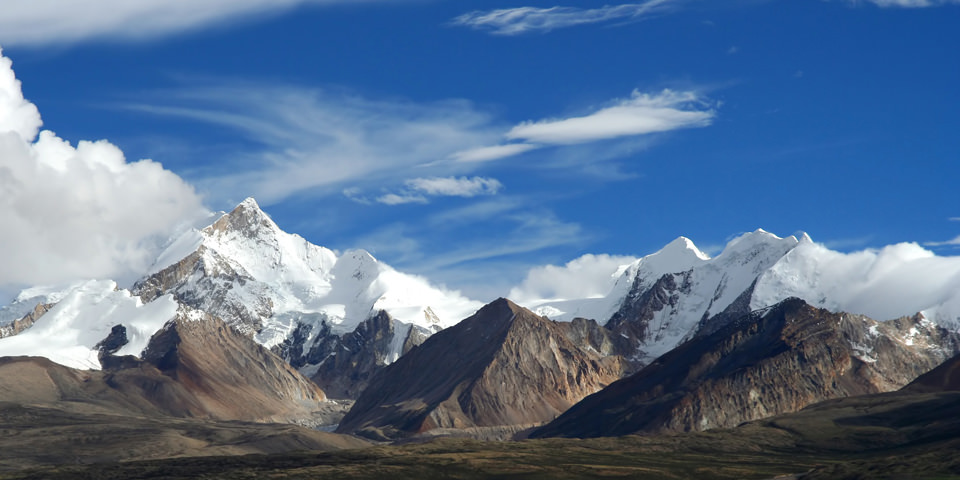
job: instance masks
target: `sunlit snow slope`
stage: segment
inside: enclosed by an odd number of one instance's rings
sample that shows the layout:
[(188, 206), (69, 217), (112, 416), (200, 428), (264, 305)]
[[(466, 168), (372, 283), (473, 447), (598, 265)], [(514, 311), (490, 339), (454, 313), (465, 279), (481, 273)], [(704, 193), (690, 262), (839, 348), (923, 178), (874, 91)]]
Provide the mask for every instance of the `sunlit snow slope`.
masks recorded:
[(898, 244), (881, 249), (847, 253), (836, 252), (814, 242), (805, 234), (783, 238), (761, 230), (735, 237), (715, 258), (708, 257), (687, 238), (680, 237), (655, 253), (619, 267), (610, 273), (616, 278), (607, 294), (561, 298), (540, 298), (518, 288), (512, 293), (519, 303), (555, 320), (568, 321), (577, 317), (592, 318), (619, 332), (627, 322), (642, 322), (637, 357), (648, 361), (668, 351), (706, 326), (724, 312), (734, 315), (770, 306), (790, 297), (799, 297), (813, 305), (831, 310), (865, 314), (876, 319), (891, 319), (921, 313), (928, 319), (951, 329), (960, 328), (960, 257), (939, 257), (915, 244)]
[(432, 286), (423, 278), (401, 273), (380, 262), (364, 250), (352, 250), (338, 254), (329, 249), (311, 244), (298, 235), (283, 232), (259, 207), (253, 199), (248, 199), (205, 229), (190, 231), (175, 241), (160, 257), (152, 275), (137, 284), (134, 290), (148, 296), (170, 292), (182, 300), (236, 325), (245, 326), (257, 331), (256, 340), (270, 348), (287, 339), (299, 323), (327, 324), (335, 335), (350, 332), (379, 310), (385, 310), (395, 319), (433, 331), (448, 327), (471, 314), (482, 305), (455, 292)]

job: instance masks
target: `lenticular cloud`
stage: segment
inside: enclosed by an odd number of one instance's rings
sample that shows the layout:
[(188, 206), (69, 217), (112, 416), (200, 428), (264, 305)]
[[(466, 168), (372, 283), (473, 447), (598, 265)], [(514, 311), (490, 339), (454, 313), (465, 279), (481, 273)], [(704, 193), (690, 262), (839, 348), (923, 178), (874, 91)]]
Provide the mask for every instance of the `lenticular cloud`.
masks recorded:
[(134, 278), (152, 261), (156, 246), (164, 234), (205, 212), (200, 198), (191, 186), (156, 162), (145, 160), (128, 163), (120, 149), (106, 141), (80, 141), (75, 147), (48, 130), (40, 131), (42, 121), (37, 107), (25, 99), (9, 59), (0, 53), (0, 226), (0, 287), (59, 282), (77, 278)]

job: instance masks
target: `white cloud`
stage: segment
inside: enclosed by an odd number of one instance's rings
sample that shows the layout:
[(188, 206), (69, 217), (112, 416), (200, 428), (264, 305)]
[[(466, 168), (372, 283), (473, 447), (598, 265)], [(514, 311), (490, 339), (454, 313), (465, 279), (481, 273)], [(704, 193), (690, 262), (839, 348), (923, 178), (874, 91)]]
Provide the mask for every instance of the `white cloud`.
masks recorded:
[[(397, 205), (413, 203), (429, 203), (427, 197), (445, 196), (464, 197), (472, 197), (484, 195), (494, 195), (502, 189), (503, 185), (497, 179), (480, 177), (430, 177), (412, 179), (405, 181), (405, 190), (399, 193), (389, 193), (376, 198), (376, 202), (388, 205)], [(350, 198), (361, 203), (365, 203), (365, 198), (359, 197), (355, 191), (344, 192)]]
[[(642, 2), (611, 5), (588, 9), (573, 7), (557, 6), (545, 8), (527, 6), (501, 9), (472, 11), (454, 18), (450, 23), (455, 26), (461, 26), (488, 32), (493, 35), (510, 36), (534, 33), (544, 33), (559, 29), (583, 25), (616, 22), (628, 22), (642, 20), (649, 17), (676, 11), (682, 4), (693, 3), (689, 0), (649, 0)], [(854, 5), (868, 3), (883, 7), (915, 8), (932, 7), (955, 4), (960, 4), (960, 0), (845, 0)], [(704, 24), (713, 25), (709, 20)]]
[(590, 298), (601, 297), (608, 294), (613, 287), (623, 266), (635, 262), (638, 258), (627, 256), (599, 255), (587, 254), (571, 261), (562, 266), (548, 265), (531, 268), (522, 283), (510, 291), (509, 298), (522, 304), (535, 303), (539, 301), (553, 299)]
[[(664, 91), (654, 94), (637, 93), (582, 116), (523, 123), (510, 128), (463, 99), (421, 103), (393, 99), (379, 100), (366, 98), (348, 92), (291, 86), (219, 81), (208, 85), (141, 95), (151, 103), (125, 106), (140, 112), (175, 116), (224, 126), (241, 131), (243, 141), (254, 144), (235, 145), (229, 162), (203, 162), (210, 166), (191, 180), (220, 208), (225, 208), (251, 194), (266, 206), (296, 195), (325, 195), (341, 193), (358, 204), (381, 204), (425, 203), (433, 193), (419, 190), (412, 184), (390, 187), (414, 171), (422, 178), (453, 178), (483, 167), (484, 162), (541, 148), (631, 137), (629, 148), (608, 149), (604, 152), (571, 152), (563, 167), (585, 168), (589, 164), (636, 153), (635, 137), (667, 130), (709, 125), (715, 114), (712, 103), (693, 92)], [(362, 192), (385, 188), (379, 197), (368, 197)]]
[(504, 158), (517, 155), (540, 148), (540, 145), (524, 143), (518, 143), (514, 144), (509, 144), (475, 148), (454, 153), (451, 158), (458, 162), (485, 162)]
[(694, 92), (678, 92), (664, 90), (658, 94), (646, 94), (635, 90), (630, 98), (621, 100), (610, 106), (584, 116), (528, 122), (517, 125), (506, 134), (506, 138), (546, 144), (565, 145), (661, 132), (684, 128), (708, 126), (715, 115), (715, 111)]
[[(613, 139), (622, 139), (679, 129), (709, 126), (716, 114), (714, 103), (691, 91), (679, 92), (666, 89), (656, 94), (649, 94), (634, 90), (629, 98), (612, 101), (609, 106), (581, 116), (530, 121), (516, 125), (504, 134), (504, 139), (516, 142), (459, 151), (450, 157), (457, 162), (480, 162), (496, 160), (551, 146), (567, 146)], [(618, 157), (635, 152), (638, 148), (647, 146), (631, 143), (621, 148), (584, 155), (580, 152), (573, 152), (578, 164), (583, 164), (583, 158)], [(597, 172), (609, 178), (623, 177), (622, 172), (598, 170)]]
[(523, 7), (471, 12), (455, 18), (451, 23), (457, 26), (463, 26), (479, 30), (484, 30), (496, 35), (517, 35), (538, 32), (547, 32), (557, 29), (587, 24), (603, 23), (612, 21), (637, 20), (673, 9), (681, 0), (649, 0), (644, 2), (616, 5), (611, 5), (590, 9), (557, 6), (549, 8)]
[[(401, 270), (426, 276), (433, 281), (453, 286), (472, 298), (491, 300), (506, 293), (521, 280), (531, 266), (544, 263), (543, 255), (553, 248), (585, 245), (591, 237), (579, 224), (562, 220), (552, 211), (536, 206), (537, 198), (505, 196), (485, 197), (481, 201), (446, 209), (428, 215), (420, 222), (409, 222), (388, 224), (355, 240), (353, 244), (367, 249), (380, 258), (388, 258), (391, 265)], [(498, 233), (494, 236), (463, 236), (463, 230), (480, 224)], [(450, 243), (448, 239), (453, 232), (461, 232), (457, 242)]]
[(376, 198), (376, 202), (388, 205), (397, 205), (415, 203), (423, 204), (428, 203), (427, 199), (420, 195), (406, 195), (389, 193)]
[(949, 240), (943, 241), (925, 242), (924, 245), (933, 247), (948, 246), (960, 246), (960, 236), (958, 236)]
[(448, 196), (471, 197), (482, 195), (494, 195), (504, 186), (497, 180), (492, 178), (474, 177), (449, 177), (445, 178), (433, 177), (431, 178), (419, 178), (406, 181), (408, 188), (433, 196)]
[[(259, 145), (236, 146), (237, 155), (229, 161), (229, 170), (205, 172), (205, 177), (194, 182), (216, 199), (241, 200), (230, 198), (238, 191), (255, 197), (266, 206), (294, 195), (343, 193), (354, 201), (370, 202), (359, 194), (362, 190), (394, 183), (414, 170), (426, 175), (445, 176), (470, 172), (476, 165), (448, 161), (452, 155), (468, 146), (492, 143), (500, 139), (504, 127), (493, 124), (491, 118), (466, 101), (452, 100), (420, 104), (396, 99), (376, 100), (345, 92), (298, 87), (221, 82), (215, 85), (157, 94), (156, 101), (165, 105), (134, 105), (129, 107), (143, 112), (177, 116), (229, 127), (244, 132), (243, 138)], [(386, 203), (421, 201), (415, 197), (396, 195), (383, 198)]]
[(6, 1), (0, 11), (0, 45), (48, 45), (58, 43), (67, 43), (100, 38), (141, 39), (152, 38), (242, 19), (261, 18), (266, 15), (275, 14), (303, 5), (354, 4), (362, 0), (115, 0), (32, 0), (28, 1)]
[(76, 148), (50, 131), (37, 132), (42, 122), (38, 110), (22, 97), (20, 85), (14, 76), (9, 59), (0, 56), (0, 226), (0, 266), (0, 286), (63, 282), (78, 278), (107, 277), (131, 281), (153, 262), (159, 242), (180, 224), (206, 214), (200, 199), (191, 186), (156, 162), (145, 160), (128, 163), (119, 149), (105, 140), (79, 142)]
[(882, 7), (917, 8), (932, 7), (953, 4), (960, 4), (960, 0), (852, 0), (852, 3), (857, 4), (861, 3), (865, 1), (876, 5)]
[(960, 325), (960, 319), (954, 319), (951, 312), (960, 314), (960, 257), (942, 257), (914, 243), (905, 243), (848, 253), (835, 252), (820, 244), (805, 242), (799, 245), (766, 274), (758, 287), (757, 296), (777, 300), (794, 295), (831, 310), (865, 314), (880, 321), (925, 311), (932, 317), (942, 314), (947, 316), (938, 320), (944, 323)]

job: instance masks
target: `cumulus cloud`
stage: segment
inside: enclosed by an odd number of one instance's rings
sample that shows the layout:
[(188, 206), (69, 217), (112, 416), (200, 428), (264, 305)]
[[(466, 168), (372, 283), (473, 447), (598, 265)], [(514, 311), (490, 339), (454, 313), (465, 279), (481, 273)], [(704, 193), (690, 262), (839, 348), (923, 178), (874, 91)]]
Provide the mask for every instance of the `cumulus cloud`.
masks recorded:
[(0, 12), (0, 45), (43, 45), (74, 42), (95, 38), (141, 39), (151, 38), (241, 19), (260, 18), (269, 14), (280, 13), (298, 6), (357, 3), (361, 0), (109, 0), (33, 0), (5, 2)]
[(78, 278), (106, 277), (130, 281), (153, 261), (158, 245), (176, 226), (200, 217), (206, 213), (200, 198), (188, 183), (150, 159), (127, 163), (122, 152), (107, 141), (80, 141), (75, 147), (48, 130), (38, 131), (42, 123), (36, 107), (23, 98), (20, 86), (13, 73), (11, 61), (0, 53), (0, 226), (0, 266), (0, 287), (60, 282)]
[(761, 279), (756, 294), (765, 305), (790, 296), (797, 296), (817, 305), (836, 311), (860, 313), (882, 320), (891, 319), (923, 311), (942, 324), (960, 326), (960, 319), (953, 318), (960, 310), (960, 257), (941, 257), (915, 243), (905, 243), (848, 253), (833, 251), (823, 245), (811, 242), (802, 242)]
[[(376, 198), (376, 202), (391, 205), (396, 205), (412, 203), (428, 203), (427, 196), (434, 197), (438, 196), (471, 197), (483, 195), (494, 195), (504, 187), (499, 181), (493, 178), (475, 177), (431, 177), (411, 179), (405, 182), (406, 189), (400, 193), (389, 193)], [(348, 195), (348, 198), (355, 198)]]
[(557, 6), (548, 8), (522, 7), (470, 12), (457, 17), (451, 23), (456, 26), (462, 26), (485, 31), (495, 35), (507, 36), (538, 32), (543, 33), (558, 29), (588, 24), (604, 23), (613, 21), (636, 20), (668, 11), (676, 7), (680, 0), (649, 0), (645, 2), (603, 6), (591, 9)]
[(612, 105), (585, 116), (525, 122), (512, 128), (506, 135), (507, 139), (552, 144), (575, 144), (621, 137), (663, 132), (676, 129), (706, 126), (710, 124), (716, 112), (694, 92), (676, 92), (669, 90), (664, 90), (654, 95), (634, 91), (630, 98), (619, 101)]
[(509, 298), (522, 304), (530, 304), (549, 299), (593, 298), (605, 296), (610, 292), (622, 272), (622, 267), (636, 261), (637, 257), (586, 254), (561, 266), (550, 265), (540, 266), (530, 269), (522, 283), (510, 291)]

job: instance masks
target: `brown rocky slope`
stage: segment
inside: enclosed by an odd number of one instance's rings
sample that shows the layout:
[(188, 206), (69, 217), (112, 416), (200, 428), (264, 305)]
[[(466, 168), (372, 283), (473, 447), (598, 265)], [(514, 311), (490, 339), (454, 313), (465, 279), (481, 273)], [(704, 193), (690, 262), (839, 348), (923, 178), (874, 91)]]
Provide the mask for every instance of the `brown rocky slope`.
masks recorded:
[(0, 357), (0, 400), (22, 404), (68, 405), (83, 410), (136, 414), (263, 422), (322, 423), (322, 411), (331, 409), (322, 391), (276, 355), (217, 319), (196, 311), (182, 309), (174, 319), (152, 337), (142, 358), (111, 355), (127, 342), (124, 326), (115, 326), (110, 336), (100, 343), (103, 371), (81, 371), (58, 365), (45, 359), (24, 357)]
[(376, 375), (337, 429), (341, 433), (355, 433), (376, 438), (398, 438), (433, 429), (508, 426), (543, 423), (550, 420), (583, 397), (598, 390), (619, 377), (623, 367), (619, 357), (602, 357), (586, 345), (571, 341), (571, 337), (590, 338), (583, 330), (590, 325), (578, 321), (579, 332), (572, 323), (556, 323), (535, 314), (505, 299), (498, 299), (458, 324), (434, 335)]
[(691, 339), (638, 372), (583, 400), (554, 421), (533, 432), (534, 437), (589, 437), (729, 428), (746, 421), (799, 410), (810, 404), (827, 399), (897, 390), (958, 351), (957, 336), (924, 320), (920, 316), (879, 323), (863, 316), (832, 312), (812, 307), (795, 298), (742, 318), (711, 334)]

